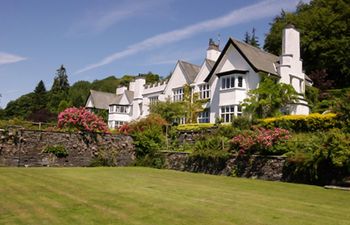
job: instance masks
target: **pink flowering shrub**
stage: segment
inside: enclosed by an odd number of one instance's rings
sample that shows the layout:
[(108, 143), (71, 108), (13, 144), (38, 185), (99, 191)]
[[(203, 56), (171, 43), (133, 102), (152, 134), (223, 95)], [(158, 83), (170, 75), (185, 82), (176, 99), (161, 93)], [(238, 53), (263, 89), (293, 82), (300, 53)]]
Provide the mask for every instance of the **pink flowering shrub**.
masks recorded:
[(256, 128), (251, 131), (245, 131), (238, 135), (234, 137), (231, 141), (231, 146), (233, 150), (238, 151), (239, 154), (251, 154), (257, 152), (261, 154), (279, 154), (283, 153), (283, 146), (290, 137), (291, 137), (289, 131), (284, 129), (278, 128), (267, 129), (265, 128)]
[(95, 132), (104, 132), (104, 133), (108, 132), (108, 128), (106, 124), (103, 120), (103, 119), (99, 117), (93, 113), (89, 111), (84, 108), (79, 108), (71, 107), (73, 108), (68, 108), (62, 112), (58, 115), (58, 127), (62, 129), (62, 128), (75, 129), (82, 131)]

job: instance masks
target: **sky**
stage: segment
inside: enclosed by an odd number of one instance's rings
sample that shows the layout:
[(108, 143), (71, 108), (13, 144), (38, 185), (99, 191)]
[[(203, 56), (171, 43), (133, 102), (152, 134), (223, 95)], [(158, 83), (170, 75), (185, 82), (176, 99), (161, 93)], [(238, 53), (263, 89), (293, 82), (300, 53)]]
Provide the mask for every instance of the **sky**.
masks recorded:
[(57, 69), (63, 64), (66, 68), (70, 84), (80, 80), (92, 81), (98, 79), (102, 79), (112, 75), (120, 77), (126, 74), (135, 75), (151, 71), (165, 77), (173, 70), (177, 60), (183, 60), (200, 65), (205, 57), (209, 38), (213, 38), (222, 48), (230, 36), (241, 41), (246, 33), (255, 28), (261, 47), (274, 17), (280, 14), (281, 10), (294, 11), (300, 0), (215, 0), (99, 0), (0, 0), (0, 107), (5, 108), (8, 102), (34, 90), (39, 81), (43, 80), (47, 89), (50, 89)]

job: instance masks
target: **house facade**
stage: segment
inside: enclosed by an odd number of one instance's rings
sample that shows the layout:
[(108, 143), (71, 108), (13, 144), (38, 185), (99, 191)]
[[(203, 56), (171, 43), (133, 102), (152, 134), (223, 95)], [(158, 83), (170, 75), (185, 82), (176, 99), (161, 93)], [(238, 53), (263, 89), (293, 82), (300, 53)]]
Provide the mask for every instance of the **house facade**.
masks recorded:
[(105, 93), (105, 98), (102, 92), (91, 91), (86, 104), (87, 109), (101, 107), (109, 110), (109, 127), (114, 128), (130, 121), (144, 117), (149, 114), (149, 107), (153, 102), (164, 101), (169, 98), (173, 101), (181, 101), (184, 96), (184, 85), (190, 85), (193, 92), (198, 92), (201, 99), (208, 99), (207, 103), (203, 105), (204, 109), (197, 118), (197, 122), (202, 123), (208, 122), (213, 123), (219, 118), (224, 123), (230, 123), (233, 117), (242, 115), (242, 109), (241, 104), (249, 91), (258, 88), (262, 73), (274, 77), (280, 82), (292, 85), (300, 96), (297, 102), (289, 107), (288, 114), (309, 114), (309, 108), (304, 98), (305, 85), (312, 85), (312, 81), (304, 74), (300, 57), (300, 40), (299, 33), (292, 25), (288, 25), (283, 31), (282, 56), (277, 56), (232, 38), (230, 38), (221, 52), (217, 44), (210, 40), (206, 56), (201, 65), (196, 65), (179, 60), (176, 64), (171, 76), (168, 80), (153, 84), (146, 84), (144, 77), (138, 77), (126, 87), (118, 87), (115, 94)]

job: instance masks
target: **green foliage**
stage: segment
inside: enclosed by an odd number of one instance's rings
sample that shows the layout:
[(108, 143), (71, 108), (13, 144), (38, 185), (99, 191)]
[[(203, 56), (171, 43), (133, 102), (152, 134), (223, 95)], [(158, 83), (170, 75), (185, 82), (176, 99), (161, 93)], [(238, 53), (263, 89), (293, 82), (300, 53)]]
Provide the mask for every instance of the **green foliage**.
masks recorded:
[(232, 122), (232, 126), (235, 128), (242, 130), (247, 130), (251, 128), (252, 126), (257, 124), (258, 122), (257, 120), (252, 117), (251, 117), (244, 115), (243, 116), (235, 117), (233, 118)]
[(117, 150), (112, 148), (108, 149), (103, 148), (99, 148), (97, 157), (92, 161), (90, 165), (91, 167), (104, 166), (116, 166), (117, 164), (117, 160), (118, 152)]
[(245, 99), (243, 104), (245, 113), (251, 116), (259, 118), (263, 118), (281, 115), (281, 110), (286, 110), (288, 105), (295, 102), (298, 96), (296, 92), (292, 86), (282, 83), (278, 83), (272, 78), (261, 74), (261, 81), (258, 88), (248, 92), (248, 98)]
[(308, 103), (309, 108), (310, 106), (311, 112), (315, 112), (316, 110), (316, 108), (319, 102), (319, 89), (315, 87), (311, 86), (305, 86), (305, 98)]
[(251, 33), (250, 35), (247, 31), (245, 34), (244, 40), (243, 41), (248, 44), (253, 46), (259, 48), (260, 46), (258, 38), (255, 33), (255, 28), (253, 28)]
[(13, 101), (10, 101), (7, 105), (7, 106), (5, 110), (5, 117), (9, 119), (10, 118), (16, 118), (14, 117), (23, 118), (21, 119), (27, 118), (27, 117), (34, 109), (33, 98), (34, 100), (34, 93), (31, 93), (24, 95)]
[(230, 140), (225, 137), (219, 136), (205, 136), (200, 140), (195, 143), (193, 151), (190, 156), (192, 157), (196, 157), (204, 159), (228, 159), (231, 155), (228, 151), (229, 145), (228, 141)]
[(205, 103), (209, 100), (205, 99), (200, 99), (199, 97), (199, 93), (192, 93), (192, 89), (190, 85), (186, 84), (183, 88), (184, 90), (184, 94), (183, 101), (185, 118), (186, 118), (186, 123), (197, 123), (197, 120), (198, 114), (204, 110), (203, 105)]
[(269, 128), (277, 127), (298, 132), (311, 132), (318, 131), (327, 130), (341, 126), (340, 121), (337, 121), (336, 114), (330, 113), (322, 115), (317, 113), (313, 114), (307, 115), (289, 115), (278, 117), (268, 118), (260, 120), (260, 125), (264, 127)]
[(344, 128), (347, 132), (350, 132), (350, 91), (349, 89), (342, 98), (338, 101), (337, 102), (334, 108), (334, 112), (335, 110), (338, 114), (338, 118), (337, 118), (342, 124)]
[(68, 95), (69, 102), (71, 102), (73, 106), (78, 107), (86, 106), (85, 105), (85, 103), (89, 95), (91, 87), (91, 83), (87, 81), (78, 81), (71, 86), (69, 90)]
[(52, 91), (54, 92), (59, 91), (64, 91), (68, 90), (70, 86), (68, 80), (68, 76), (66, 72), (66, 70), (62, 64), (61, 67), (58, 69), (57, 70), (51, 90)]
[(181, 131), (200, 131), (209, 129), (214, 127), (214, 124), (208, 123), (190, 123), (188, 124), (181, 124), (177, 126), (176, 125), (176, 130)]
[(49, 145), (51, 146), (46, 146), (44, 150), (43, 149), (43, 153), (51, 153), (55, 155), (56, 157), (61, 158), (66, 157), (68, 156), (68, 152), (65, 148), (64, 146), (60, 145), (51, 145), (53, 146)]
[(150, 105), (150, 113), (157, 114), (161, 116), (163, 118), (170, 124), (171, 124), (175, 121), (174, 120), (184, 117), (184, 108), (182, 102), (173, 102), (169, 99), (167, 99), (167, 100), (163, 102), (164, 101), (160, 102), (160, 101)]
[(288, 152), (289, 172), (294, 179), (298, 181), (315, 183), (318, 184), (329, 184), (334, 180), (340, 180), (344, 177), (350, 174), (350, 135), (342, 132), (336, 129), (334, 129), (327, 132), (307, 133), (296, 135), (286, 144), (290, 152)]
[(147, 117), (138, 121), (133, 121), (135, 122), (130, 123), (130, 134), (133, 138), (136, 151), (137, 158), (143, 158), (147, 155), (151, 157), (164, 148), (165, 144), (165, 136), (163, 132), (163, 128), (166, 124), (166, 121), (157, 115), (152, 115), (152, 114)]
[(43, 109), (46, 107), (47, 101), (47, 93), (46, 88), (43, 81), (41, 80), (36, 87), (34, 91), (33, 101), (33, 105), (34, 111), (38, 110)]
[(350, 55), (347, 53), (350, 52), (350, 37), (349, 33), (350, 27), (349, 19), (350, 15), (350, 5), (348, 0), (314, 0), (307, 4), (299, 4), (295, 13), (283, 12), (273, 20), (269, 33), (266, 37), (265, 42), (264, 49), (272, 53), (279, 55), (281, 51), (282, 42), (281, 37), (282, 29), (289, 23), (293, 23), (301, 33), (301, 53), (303, 60), (303, 64), (307, 74), (309, 74), (313, 71), (325, 69), (329, 75), (328, 79), (335, 80), (337, 87), (345, 87), (350, 85), (350, 65), (349, 67)]

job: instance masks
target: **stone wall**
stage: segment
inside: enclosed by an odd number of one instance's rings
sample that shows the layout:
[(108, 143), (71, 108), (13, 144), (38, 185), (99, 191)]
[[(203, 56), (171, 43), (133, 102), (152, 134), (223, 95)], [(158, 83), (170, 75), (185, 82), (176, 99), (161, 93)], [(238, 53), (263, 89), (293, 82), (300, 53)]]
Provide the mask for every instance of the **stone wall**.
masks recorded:
[(255, 178), (267, 180), (272, 180), (277, 181), (284, 180), (283, 170), (285, 165), (285, 158), (280, 156), (263, 156), (255, 155), (247, 157), (238, 156), (234, 156), (228, 160), (224, 160), (200, 158), (196, 158), (190, 157), (188, 153), (171, 152), (164, 153), (165, 158), (165, 162), (164, 167), (167, 169), (171, 169), (183, 171), (196, 172), (220, 175), (244, 177), (251, 178)]
[[(132, 138), (128, 136), (120, 135), (113, 135), (107, 134), (101, 135), (94, 133), (75, 133), (55, 132), (37, 131), (17, 129), (11, 130), (0, 130), (0, 166), (89, 166), (98, 161), (105, 160), (109, 165), (120, 166), (124, 166), (132, 164), (135, 159), (135, 153)], [(63, 146), (68, 154), (66, 157), (58, 157), (52, 153), (43, 153), (48, 146)]]

